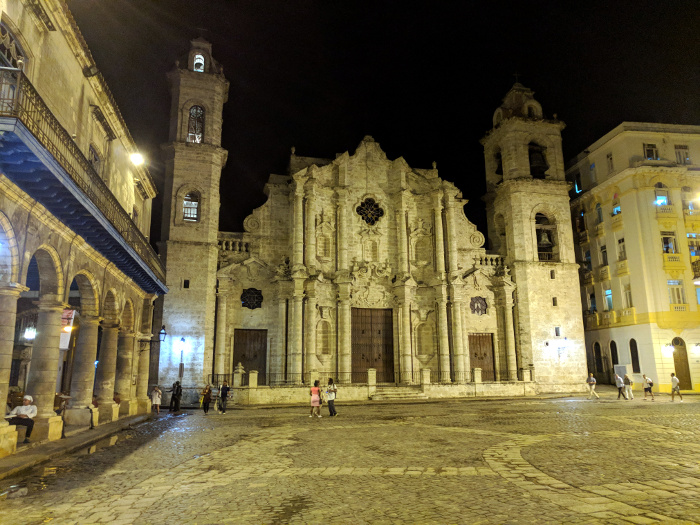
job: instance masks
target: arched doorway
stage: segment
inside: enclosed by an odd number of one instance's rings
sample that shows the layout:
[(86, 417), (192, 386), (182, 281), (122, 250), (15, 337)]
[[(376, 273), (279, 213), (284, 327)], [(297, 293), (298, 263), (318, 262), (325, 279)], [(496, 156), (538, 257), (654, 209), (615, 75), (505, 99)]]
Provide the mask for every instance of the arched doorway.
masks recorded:
[(605, 357), (602, 352), (601, 345), (596, 341), (593, 346), (595, 365), (596, 378), (599, 382), (609, 384), (610, 382), (609, 366), (608, 361)]
[(682, 338), (677, 337), (672, 340), (675, 373), (680, 382), (680, 388), (683, 390), (692, 390), (693, 387), (690, 374), (687, 350), (685, 342)]

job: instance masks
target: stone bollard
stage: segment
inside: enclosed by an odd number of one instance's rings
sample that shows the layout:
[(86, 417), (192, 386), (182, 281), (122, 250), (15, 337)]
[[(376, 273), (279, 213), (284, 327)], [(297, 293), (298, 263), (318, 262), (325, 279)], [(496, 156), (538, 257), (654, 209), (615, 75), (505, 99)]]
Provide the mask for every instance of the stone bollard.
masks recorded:
[(367, 372), (368, 397), (371, 398), (376, 392), (376, 369), (370, 368)]
[(482, 383), (482, 369), (480, 368), (474, 368), (473, 371), (473, 382), (476, 383)]
[(431, 369), (421, 369), (420, 373), (421, 385), (421, 386), (430, 385), (431, 383)]
[(531, 364), (529, 366), (529, 380), (532, 382), (536, 381), (535, 380), (535, 371), (534, 366), (535, 365)]
[(233, 378), (233, 388), (237, 388), (241, 387), (242, 383), (243, 376), (245, 372), (241, 362), (239, 362), (234, 371)]
[(257, 389), (258, 385), (258, 371), (256, 370), (252, 370), (248, 372), (249, 376), (248, 388)]

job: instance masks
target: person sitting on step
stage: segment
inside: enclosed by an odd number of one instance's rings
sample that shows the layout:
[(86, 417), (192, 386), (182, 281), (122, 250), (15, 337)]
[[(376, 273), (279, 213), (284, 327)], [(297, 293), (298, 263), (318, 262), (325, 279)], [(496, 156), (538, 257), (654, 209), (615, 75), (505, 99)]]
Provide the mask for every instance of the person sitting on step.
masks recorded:
[(31, 395), (25, 395), (23, 398), (23, 404), (12, 409), (12, 410), (6, 417), (8, 420), (9, 425), (20, 425), (26, 427), (26, 434), (23, 443), (30, 443), (29, 439), (33, 430), (34, 422), (33, 418), (37, 416), (37, 407), (32, 405), (33, 399)]

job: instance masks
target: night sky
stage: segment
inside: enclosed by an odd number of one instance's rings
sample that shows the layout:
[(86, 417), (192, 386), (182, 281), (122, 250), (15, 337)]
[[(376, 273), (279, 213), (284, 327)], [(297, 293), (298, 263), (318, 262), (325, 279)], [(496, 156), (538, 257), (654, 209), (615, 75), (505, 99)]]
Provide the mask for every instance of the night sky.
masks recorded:
[[(113, 92), (137, 145), (144, 151), (160, 192), (164, 174), (158, 146), (167, 141), (169, 102), (166, 74), (189, 48), (189, 40), (201, 36), (209, 40), (231, 86), (224, 112), (223, 146), (230, 152), (222, 177), (221, 231), (242, 231), (242, 220), (266, 199), (261, 191), (270, 173), (286, 173), (290, 147), (295, 146), (298, 155), (334, 158), (336, 153), (354, 150), (365, 134), (374, 136), (391, 159), (403, 156), (412, 167), (427, 168), (436, 160), (441, 178), (454, 182), (470, 201), (464, 210), (485, 234), (485, 216), (480, 198), (485, 189), (483, 151), (478, 141), (491, 126), (493, 113), (519, 73), (520, 82), (533, 90), (547, 117), (555, 113), (568, 125), (563, 134), (565, 159), (569, 159), (624, 120), (689, 124), (700, 124), (700, 3), (694, 0), (581, 2), (543, 1), (497, 2), (385, 1), (67, 0), (100, 69)], [(159, 241), (160, 195), (154, 205), (152, 240)]]

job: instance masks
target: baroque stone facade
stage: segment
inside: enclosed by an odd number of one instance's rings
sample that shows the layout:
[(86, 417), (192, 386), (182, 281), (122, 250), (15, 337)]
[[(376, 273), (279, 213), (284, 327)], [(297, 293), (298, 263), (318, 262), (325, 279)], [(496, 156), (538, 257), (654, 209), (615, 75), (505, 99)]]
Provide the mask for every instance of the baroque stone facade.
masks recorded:
[[(160, 381), (167, 383), (180, 378), (193, 395), (204, 383), (232, 380), (234, 369), (256, 371), (258, 386), (307, 385), (314, 379), (332, 377), (347, 385), (372, 383), (410, 386), (428, 382), (446, 385), (471, 383), (514, 384), (535, 379), (540, 391), (570, 389), (586, 377), (582, 327), (576, 286), (578, 274), (574, 256), (560, 138), (561, 122), (544, 120), (531, 92), (516, 83), (494, 118), (494, 128), (484, 139), (487, 162), (489, 233), (497, 251), (486, 251), (484, 236), (465, 215), (463, 195), (454, 184), (440, 178), (437, 168), (413, 168), (402, 158), (390, 160), (373, 137), (365, 137), (354, 152), (342, 153), (332, 160), (300, 156), (292, 149), (288, 175), (271, 175), (264, 189), (269, 200), (245, 219), (243, 233), (219, 232), (215, 242), (211, 231), (218, 222), (218, 185), (221, 163), (211, 152), (219, 145), (221, 113), (217, 88), (225, 82), (211, 55), (211, 46), (195, 40), (187, 60), (180, 62), (180, 84), (173, 84), (173, 128), (184, 129), (180, 115), (189, 115), (189, 128), (197, 127), (197, 114), (191, 108), (212, 102), (200, 142), (181, 132), (174, 147), (188, 152), (170, 163), (171, 206), (164, 212), (169, 294), (163, 298), (163, 321), (174, 338), (160, 352)], [(194, 220), (177, 223), (177, 216), (193, 206), (184, 191), (196, 192), (199, 210)], [(188, 239), (186, 249), (175, 256), (172, 246), (180, 237)], [(267, 402), (289, 398), (273, 388), (263, 399)], [(186, 95), (194, 79), (209, 88)], [(543, 232), (550, 246), (540, 248), (536, 237)], [(217, 256), (215, 273), (210, 262), (214, 248)], [(198, 55), (205, 64), (198, 70), (193, 66)]]

